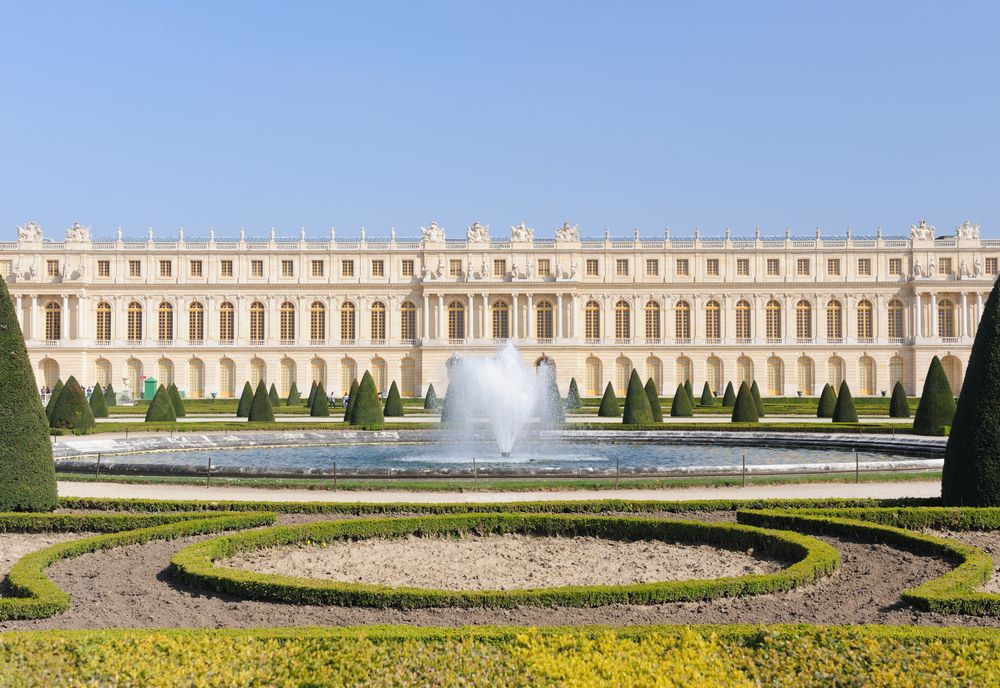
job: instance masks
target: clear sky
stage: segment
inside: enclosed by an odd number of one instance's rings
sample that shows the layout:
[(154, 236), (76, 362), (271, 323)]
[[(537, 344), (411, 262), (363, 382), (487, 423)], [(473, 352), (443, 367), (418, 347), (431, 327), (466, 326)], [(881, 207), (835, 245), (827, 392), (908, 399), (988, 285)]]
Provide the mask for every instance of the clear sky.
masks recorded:
[(56, 238), (76, 219), (107, 237), (121, 224), (127, 236), (174, 235), (182, 225), (190, 236), (238, 234), (294, 233), (356, 235), (363, 224), (371, 237), (415, 235), (434, 218), (456, 238), (473, 219), (489, 223), (495, 237), (523, 219), (544, 238), (567, 219), (589, 236), (632, 233), (690, 235), (697, 224), (705, 235), (751, 234), (756, 224), (767, 234), (827, 232), (902, 233), (923, 217), (947, 234), (965, 218), (980, 223), (986, 236), (1000, 237), (1000, 2), (568, 2), (546, 1), (460, 2), (49, 2), (0, 0), (0, 240), (15, 237), (15, 225), (34, 219)]

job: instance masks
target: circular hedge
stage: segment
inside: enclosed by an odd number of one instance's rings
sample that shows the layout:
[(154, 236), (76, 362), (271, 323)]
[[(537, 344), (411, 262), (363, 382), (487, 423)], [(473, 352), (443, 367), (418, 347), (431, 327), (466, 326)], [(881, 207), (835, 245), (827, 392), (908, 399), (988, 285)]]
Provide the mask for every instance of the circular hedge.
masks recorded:
[[(346, 520), (277, 527), (214, 538), (185, 548), (172, 557), (171, 568), (176, 577), (193, 586), (246, 598), (301, 604), (407, 608), (457, 606), (511, 607), (521, 605), (592, 607), (617, 603), (650, 604), (741, 596), (789, 590), (832, 573), (841, 563), (837, 550), (811, 536), (744, 525), (636, 517), (607, 517), (575, 515), (465, 513), (448, 515)], [(658, 540), (688, 544), (706, 544), (739, 551), (750, 549), (790, 564), (774, 573), (723, 578), (598, 586), (569, 586), (526, 589), (458, 591), (408, 587), (396, 587), (284, 576), (215, 565), (239, 553), (294, 544), (322, 545), (345, 540), (415, 536), (453, 536), (469, 532), (482, 535), (514, 533), (538, 536), (589, 536), (625, 541)]]

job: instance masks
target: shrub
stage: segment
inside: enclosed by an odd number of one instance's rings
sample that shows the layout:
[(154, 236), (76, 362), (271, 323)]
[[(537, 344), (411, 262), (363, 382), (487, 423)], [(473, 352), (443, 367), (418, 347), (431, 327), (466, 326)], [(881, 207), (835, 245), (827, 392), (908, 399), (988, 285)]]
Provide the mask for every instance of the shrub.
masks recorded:
[(164, 386), (160, 384), (147, 410), (145, 418), (145, 422), (176, 422), (176, 413), (173, 405), (170, 399), (169, 394)]
[(858, 423), (858, 417), (853, 399), (846, 380), (841, 383), (832, 419), (836, 423)]
[(538, 369), (538, 375), (545, 375), (544, 385), (541, 396), (537, 401), (536, 412), (543, 423), (550, 423), (561, 424), (565, 422), (565, 407), (560, 395), (556, 380), (554, 367), (546, 365)]
[(70, 376), (60, 393), (50, 419), (50, 427), (54, 428), (71, 430), (76, 434), (85, 434), (93, 430), (95, 423), (94, 415), (84, 392), (74, 376)]
[(577, 410), (582, 407), (582, 403), (578, 388), (578, 385), (574, 376), (570, 382), (566, 400), (566, 408), (569, 410)]
[(729, 381), (725, 390), (722, 403), (722, 407), (734, 407), (736, 402), (736, 395), (731, 381)]
[(608, 382), (601, 401), (598, 412), (598, 416), (603, 417), (618, 417), (621, 413), (619, 405), (611, 382)]
[(95, 418), (105, 418), (109, 416), (104, 391), (98, 382), (94, 388), (90, 396), (89, 403), (93, 414)]
[(385, 403), (383, 414), (389, 417), (404, 417), (404, 411), (402, 402), (396, 382), (392, 381)]
[(685, 391), (688, 395), (689, 400), (692, 408), (696, 402), (693, 394), (693, 386), (691, 380), (687, 379), (684, 383), (684, 387)]
[(108, 407), (117, 406), (117, 396), (112, 383), (109, 383), (104, 392), (106, 404)]
[(254, 395), (254, 391), (249, 382), (250, 381), (246, 381), (237, 408), (237, 417), (245, 418), (249, 416), (249, 412), (251, 407)]
[(623, 424), (647, 424), (652, 422), (652, 413), (648, 398), (637, 371), (633, 369), (629, 379), (624, 406)]
[(826, 383), (822, 391), (818, 401), (817, 412), (817, 417), (824, 418), (832, 418), (833, 416), (837, 401), (837, 397), (835, 392), (830, 384)]
[(47, 419), (39, 397), (31, 364), (9, 292), (4, 280), (0, 278), (0, 441), (0, 511), (50, 511), (56, 507), (56, 479)]
[(352, 424), (367, 427), (380, 425), (384, 423), (384, 417), (381, 404), (378, 398), (378, 393), (370, 372), (366, 371), (363, 376), (357, 392), (357, 401), (352, 411)]
[(659, 423), (663, 421), (663, 416), (658, 391), (651, 376), (645, 386), (645, 391), (650, 405), (653, 421)]
[(310, 405), (310, 417), (327, 417), (330, 415), (328, 398), (322, 383), (316, 383), (312, 392), (312, 402)]
[(894, 386), (891, 397), (889, 416), (895, 418), (910, 418), (910, 413), (909, 402), (904, 388), (901, 382), (897, 381)]
[(306, 402), (306, 406), (311, 409), (316, 392), (317, 388), (317, 381), (313, 380), (311, 384), (308, 396)]
[(750, 389), (753, 401), (757, 411), (758, 419), (765, 416), (764, 409), (756, 380), (753, 380)]
[(286, 405), (288, 406), (301, 405), (301, 400), (300, 395), (295, 380), (291, 382), (286, 400)]
[(274, 422), (274, 414), (269, 393), (262, 379), (255, 390), (248, 417), (248, 422)]
[(49, 399), (44, 410), (47, 418), (51, 418), (52, 410), (54, 409), (64, 385), (61, 379), (58, 379), (56, 383), (51, 390)]
[(430, 384), (425, 395), (423, 408), (426, 410), (435, 410), (438, 406), (438, 402), (436, 393), (433, 384)]
[(670, 413), (671, 417), (693, 417), (693, 409), (688, 395), (683, 385), (679, 385), (673, 398)]
[(759, 417), (750, 387), (749, 387), (745, 381), (740, 384), (739, 392), (733, 407), (731, 421), (735, 423), (755, 423), (759, 422)]
[(177, 418), (185, 417), (186, 413), (185, 408), (181, 397), (175, 383), (171, 382), (167, 390), (170, 400), (174, 408), (175, 414)]
[(349, 423), (353, 424), (354, 414), (354, 410), (358, 396), (359, 386), (358, 380), (355, 378), (352, 382), (349, 389), (347, 405), (345, 409), (344, 420)]
[(699, 404), (702, 406), (712, 406), (714, 402), (714, 397), (708, 382), (706, 381), (704, 384)]
[(273, 409), (281, 405), (281, 400), (274, 383), (272, 383), (268, 392), (269, 400)]
[[(956, 411), (956, 405), (951, 387), (942, 365), (938, 357), (934, 356), (931, 362), (924, 384), (922, 393), (914, 419), (913, 429), (916, 434), (927, 435), (940, 435), (940, 427), (951, 425)], [(972, 399), (970, 403), (978, 403), (985, 400)], [(967, 378), (972, 377), (967, 374)]]

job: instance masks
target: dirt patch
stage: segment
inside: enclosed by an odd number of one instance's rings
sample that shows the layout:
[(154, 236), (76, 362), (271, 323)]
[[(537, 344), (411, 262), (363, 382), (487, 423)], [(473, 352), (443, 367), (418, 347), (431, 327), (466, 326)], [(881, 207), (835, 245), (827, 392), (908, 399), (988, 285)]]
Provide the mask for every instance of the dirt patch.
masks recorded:
[(655, 541), (626, 542), (593, 537), (536, 537), (528, 535), (509, 534), (484, 536), (468, 535), (458, 538), (433, 537), (377, 538), (336, 543), (328, 546), (292, 546), (249, 552), (225, 561), (221, 565), (283, 575), (381, 585), (460, 590), (502, 590), (562, 586), (622, 585), (635, 583), (728, 577), (772, 572), (780, 568), (780, 563), (754, 557), (752, 552), (740, 552), (702, 545), (686, 545)]
[(992, 556), (994, 563), (994, 571), (992, 579), (979, 589), (987, 593), (1000, 593), (1000, 531), (962, 531), (940, 530), (926, 530), (925, 533), (936, 536), (955, 539), (966, 544), (975, 546), (980, 548)]
[(5, 533), (0, 535), (0, 578), (5, 577), (14, 563), (29, 553), (66, 541), (88, 537), (89, 533)]

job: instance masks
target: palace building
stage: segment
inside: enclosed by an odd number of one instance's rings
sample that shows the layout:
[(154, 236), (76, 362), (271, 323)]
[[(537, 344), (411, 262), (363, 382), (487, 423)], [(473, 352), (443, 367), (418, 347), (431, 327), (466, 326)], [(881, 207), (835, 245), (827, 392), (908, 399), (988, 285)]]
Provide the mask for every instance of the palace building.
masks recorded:
[(491, 238), (488, 226), (473, 223), (461, 239), (449, 239), (436, 223), (421, 229), (422, 238), (339, 239), (331, 229), (329, 239), (263, 237), (208, 237), (138, 238), (92, 239), (89, 228), (74, 224), (60, 240), (46, 239), (36, 223), (18, 227), (18, 241), (0, 244), (0, 274), (8, 283), (40, 387), (75, 375), (82, 384), (109, 383), (138, 395), (146, 378), (175, 383), (187, 397), (238, 396), (246, 380), (274, 382), (283, 395), (294, 380), (301, 391), (320, 379), (329, 393), (340, 394), (367, 369), (383, 391), (396, 379), (404, 396), (421, 396), (432, 382), (439, 394), (447, 389), (447, 361), (454, 352), (490, 353), (499, 344), (512, 339), (527, 361), (553, 360), (562, 393), (575, 376), (582, 395), (599, 396), (609, 380), (623, 394), (632, 368), (653, 379), (665, 396), (689, 378), (698, 391), (706, 380), (720, 395), (728, 381), (757, 380), (762, 394), (774, 396), (817, 395), (825, 384), (847, 380), (854, 395), (882, 395), (900, 379), (910, 394), (919, 394), (931, 357), (938, 354), (957, 394), (983, 306), (997, 276), (1000, 241), (981, 239), (978, 225), (964, 223), (946, 237), (921, 220), (906, 236), (815, 236), (749, 237), (670, 237), (581, 238), (578, 228), (563, 224), (552, 239), (538, 239), (522, 222), (503, 238)]

